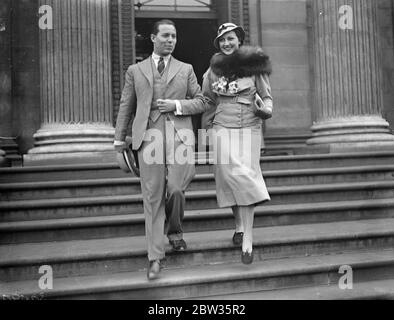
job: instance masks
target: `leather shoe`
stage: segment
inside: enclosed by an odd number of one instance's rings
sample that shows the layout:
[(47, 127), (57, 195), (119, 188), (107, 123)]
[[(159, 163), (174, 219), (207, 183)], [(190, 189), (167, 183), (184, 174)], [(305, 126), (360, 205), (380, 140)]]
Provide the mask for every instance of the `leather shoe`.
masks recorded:
[(232, 239), (234, 245), (238, 246), (242, 244), (243, 240), (243, 237), (244, 233), (242, 232), (235, 232)]
[(158, 278), (161, 268), (161, 264), (160, 260), (155, 260), (153, 261), (149, 261), (149, 264), (147, 272), (147, 276), (148, 280), (153, 280)]
[(242, 263), (248, 265), (248, 264), (252, 264), (254, 256), (253, 251), (250, 253), (246, 252), (242, 252), (241, 259)]
[(187, 249), (187, 247), (186, 242), (182, 239), (180, 240), (170, 240), (169, 242), (171, 245), (174, 251), (183, 251)]

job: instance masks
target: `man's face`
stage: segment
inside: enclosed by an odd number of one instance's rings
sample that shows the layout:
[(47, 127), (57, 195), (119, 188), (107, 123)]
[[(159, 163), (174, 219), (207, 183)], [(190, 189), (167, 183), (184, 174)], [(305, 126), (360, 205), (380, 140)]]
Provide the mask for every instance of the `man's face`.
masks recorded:
[(152, 34), (151, 37), (154, 47), (154, 51), (157, 55), (164, 56), (168, 56), (174, 51), (177, 40), (175, 27), (173, 25), (163, 24), (158, 27), (159, 31), (156, 35)]

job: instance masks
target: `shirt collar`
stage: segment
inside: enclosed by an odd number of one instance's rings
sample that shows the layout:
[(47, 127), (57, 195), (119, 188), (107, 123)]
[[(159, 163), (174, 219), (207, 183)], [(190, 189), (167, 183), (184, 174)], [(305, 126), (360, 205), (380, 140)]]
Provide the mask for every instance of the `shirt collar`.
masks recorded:
[[(152, 55), (153, 60), (158, 61), (159, 61), (160, 57), (160, 56), (153, 52)], [(171, 55), (170, 55), (163, 57), (165, 63), (167, 63), (171, 57)]]

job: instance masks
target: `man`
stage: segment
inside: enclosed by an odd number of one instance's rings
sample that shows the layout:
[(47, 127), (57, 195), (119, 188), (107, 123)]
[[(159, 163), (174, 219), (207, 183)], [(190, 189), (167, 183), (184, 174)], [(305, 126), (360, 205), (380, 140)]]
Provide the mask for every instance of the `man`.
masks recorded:
[(205, 107), (205, 102), (191, 65), (179, 61), (171, 56), (177, 41), (175, 24), (169, 20), (161, 20), (154, 25), (151, 36), (153, 44), (153, 54), (141, 63), (130, 66), (126, 74), (126, 80), (122, 95), (115, 133), (115, 149), (120, 153), (127, 147), (125, 141), (128, 124), (132, 120), (132, 149), (138, 151), (138, 157), (145, 218), (145, 228), (147, 241), (149, 265), (148, 270), (148, 279), (154, 279), (158, 277), (160, 270), (160, 264), (165, 255), (165, 231), (174, 251), (183, 251), (188, 247), (183, 239), (182, 224), (184, 213), (185, 199), (184, 192), (195, 174), (194, 163), (190, 161), (180, 163), (174, 159), (174, 154), (180, 146), (190, 151), (194, 150), (194, 141), (191, 114), (203, 112)]

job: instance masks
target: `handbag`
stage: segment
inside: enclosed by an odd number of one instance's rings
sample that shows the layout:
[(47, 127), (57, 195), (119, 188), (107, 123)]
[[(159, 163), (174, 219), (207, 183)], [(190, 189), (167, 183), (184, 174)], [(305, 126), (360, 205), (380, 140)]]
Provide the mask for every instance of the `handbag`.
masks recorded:
[(271, 99), (267, 99), (263, 100), (257, 92), (255, 95), (255, 99), (254, 104), (255, 108), (254, 113), (255, 111), (255, 115), (264, 120), (266, 120), (272, 117), (273, 106), (272, 101)]

